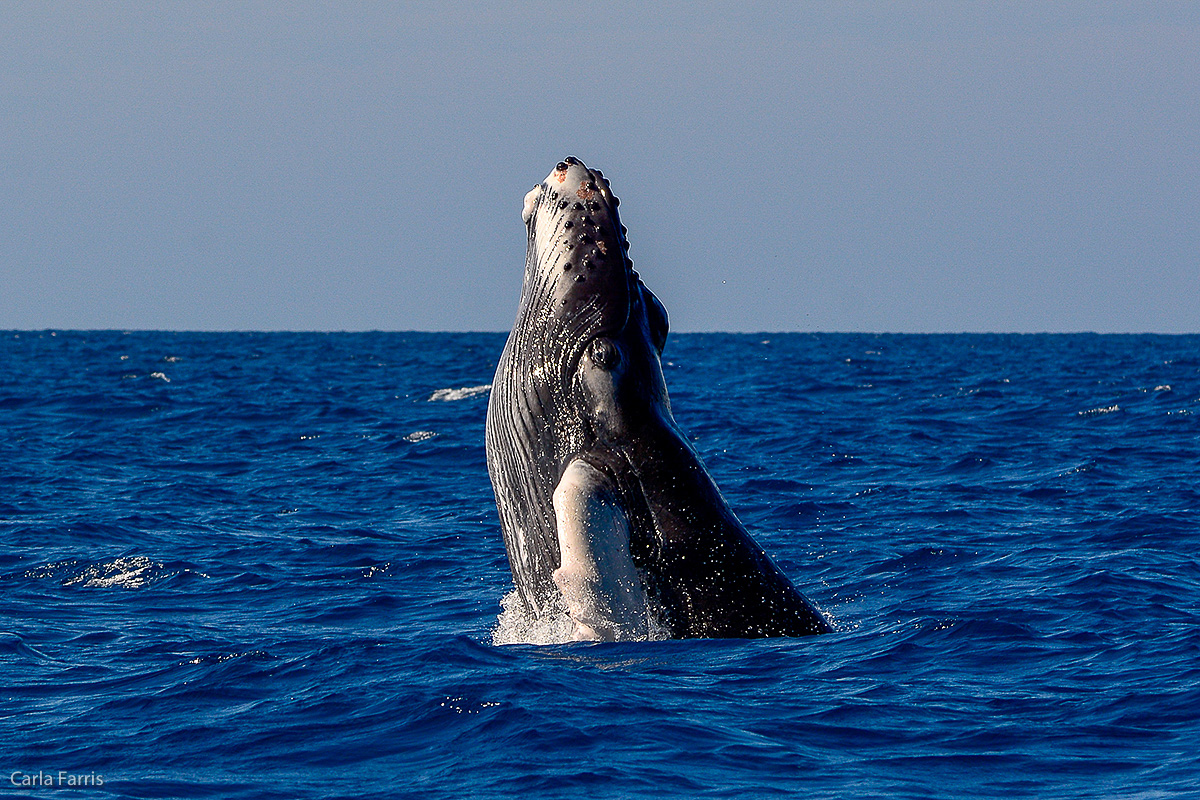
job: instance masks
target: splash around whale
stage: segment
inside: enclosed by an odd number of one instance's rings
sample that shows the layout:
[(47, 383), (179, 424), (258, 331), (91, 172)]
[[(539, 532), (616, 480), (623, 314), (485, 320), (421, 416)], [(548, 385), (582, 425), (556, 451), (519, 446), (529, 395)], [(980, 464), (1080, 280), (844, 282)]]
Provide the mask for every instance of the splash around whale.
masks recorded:
[[(830, 631), (829, 623), (776, 566), (740, 523), (674, 421), (660, 362), (668, 331), (667, 312), (634, 270), (616, 199), (602, 173), (569, 156), (526, 195), (522, 214), (527, 230), (526, 268), (517, 317), (498, 364), (488, 406), (486, 430), (487, 463), (516, 590), (507, 599), (496, 641), (632, 640), (661, 638), (802, 636)], [(519, 637), (512, 632), (518, 618), (525, 631)]]

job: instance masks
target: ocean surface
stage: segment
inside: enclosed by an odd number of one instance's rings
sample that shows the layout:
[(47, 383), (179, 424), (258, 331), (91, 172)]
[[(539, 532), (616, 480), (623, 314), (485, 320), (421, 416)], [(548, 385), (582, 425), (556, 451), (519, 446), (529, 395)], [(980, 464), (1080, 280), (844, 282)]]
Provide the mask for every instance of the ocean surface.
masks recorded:
[(792, 580), (834, 620), (836, 633), (804, 639), (532, 644), (500, 604), (512, 587), (485, 465), (483, 431), (487, 392), (504, 334), (339, 334), (44, 331), (0, 333), (0, 791), (13, 796), (279, 798), (744, 798), (1151, 798), (1200, 797), (1200, 336), (673, 334), (664, 366), (676, 416), (741, 519)]

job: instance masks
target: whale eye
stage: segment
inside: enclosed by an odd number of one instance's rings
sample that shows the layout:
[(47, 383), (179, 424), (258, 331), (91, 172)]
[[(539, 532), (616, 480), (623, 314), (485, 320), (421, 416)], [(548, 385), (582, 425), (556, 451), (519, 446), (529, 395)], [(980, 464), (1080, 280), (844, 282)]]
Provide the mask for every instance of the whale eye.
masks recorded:
[(605, 370), (611, 370), (620, 362), (620, 352), (611, 340), (603, 337), (598, 337), (591, 342), (588, 352), (589, 358), (595, 366)]
[(556, 171), (566, 171), (568, 168), (568, 163), (564, 161), (560, 161), (556, 166)]

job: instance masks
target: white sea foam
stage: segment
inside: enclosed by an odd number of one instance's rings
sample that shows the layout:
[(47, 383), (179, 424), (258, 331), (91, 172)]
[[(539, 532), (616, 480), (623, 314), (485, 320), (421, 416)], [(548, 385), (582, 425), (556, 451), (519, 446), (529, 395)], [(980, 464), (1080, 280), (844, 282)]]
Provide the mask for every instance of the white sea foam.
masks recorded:
[(370, 579), (374, 578), (378, 575), (387, 575), (390, 568), (390, 562), (387, 562), (381, 565), (373, 565), (363, 568), (362, 578)]
[(497, 707), (502, 704), (497, 701), (475, 701), (469, 700), (464, 696), (447, 696), (439, 705), (443, 708), (458, 714), (478, 714), (482, 713), (484, 709)]
[(1101, 415), (1120, 411), (1120, 406), (1115, 404), (1111, 406), (1096, 408), (1077, 412), (1077, 416), (1086, 417)]
[[(501, 600), (502, 611), (498, 616), (496, 626), (491, 634), (493, 645), (520, 644), (544, 645), (562, 644), (574, 641), (576, 626), (560, 596), (556, 594), (554, 607), (540, 617), (527, 610), (521, 600), (518, 592), (514, 589)], [(662, 641), (670, 638), (669, 630), (658, 621), (655, 609), (651, 607), (649, 617), (649, 629), (645, 641)]]
[(456, 401), (470, 398), (485, 394), (491, 390), (491, 384), (468, 387), (439, 389), (433, 392), (428, 399), (430, 402), (441, 401)]
[(435, 431), (419, 430), (411, 433), (404, 437), (405, 440), (414, 443), (424, 441), (434, 438), (438, 435)]
[(494, 645), (515, 644), (529, 644), (542, 645), (566, 643), (572, 640), (575, 626), (564, 605), (538, 617), (525, 608), (518, 592), (514, 589), (501, 600), (502, 611), (497, 618), (497, 623), (492, 635)]

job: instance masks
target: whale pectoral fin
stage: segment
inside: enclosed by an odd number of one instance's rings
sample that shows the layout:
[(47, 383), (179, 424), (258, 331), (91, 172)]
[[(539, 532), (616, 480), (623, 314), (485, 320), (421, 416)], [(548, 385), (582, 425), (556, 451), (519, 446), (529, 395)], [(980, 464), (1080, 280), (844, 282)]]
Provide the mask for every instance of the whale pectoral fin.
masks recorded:
[(569, 612), (576, 625), (574, 639), (612, 641), (648, 638), (648, 615), (645, 594), (630, 553), (630, 525), (629, 518), (611, 481), (604, 473), (582, 459), (575, 459), (568, 465), (553, 494), (561, 565), (552, 576), (562, 593)]

